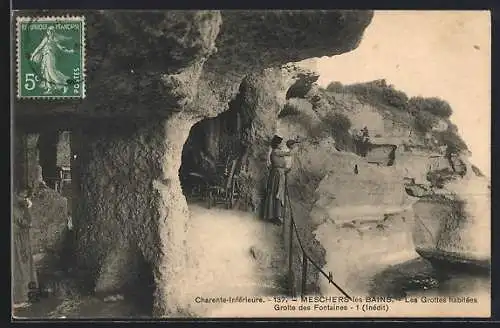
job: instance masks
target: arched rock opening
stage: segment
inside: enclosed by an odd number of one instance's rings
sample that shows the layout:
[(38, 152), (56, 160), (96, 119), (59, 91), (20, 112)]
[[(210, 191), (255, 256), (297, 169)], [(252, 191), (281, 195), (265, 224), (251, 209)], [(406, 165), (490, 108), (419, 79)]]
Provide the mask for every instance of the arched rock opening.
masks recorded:
[(303, 70), (298, 72), (296, 76), (296, 81), (289, 88), (286, 94), (286, 99), (295, 98), (305, 98), (308, 93), (311, 89), (313, 85), (319, 78), (319, 74), (315, 72)]
[[(207, 184), (202, 177), (223, 175), (224, 164), (228, 159), (236, 157), (242, 164), (240, 174), (242, 181), (240, 195), (239, 209), (248, 210), (254, 213), (258, 219), (261, 200), (264, 196), (267, 171), (267, 159), (269, 147), (269, 141), (275, 133), (279, 133), (278, 128), (278, 116), (286, 103), (286, 94), (298, 77), (296, 73), (278, 69), (274, 69), (252, 74), (243, 79), (238, 93), (230, 103), (228, 111), (224, 112), (213, 118), (207, 118), (193, 125), (183, 149), (182, 164), (179, 172), (179, 176), (184, 192), (189, 202), (195, 202), (201, 199), (206, 203), (201, 206), (206, 206), (207, 200), (197, 187), (203, 187)], [(312, 235), (313, 227), (308, 224), (308, 208), (313, 204), (302, 204), (302, 200), (293, 198), (294, 208), (301, 232), (307, 246), (313, 245), (313, 252), (319, 263), (322, 263), (323, 250)], [(308, 273), (308, 285), (311, 292), (318, 290), (316, 285), (317, 273), (312, 270)], [(295, 192), (307, 177), (302, 176), (298, 179), (292, 178), (292, 197), (296, 197)], [(300, 272), (301, 264), (299, 255), (295, 254), (293, 265), (296, 272)], [(296, 275), (293, 280), (296, 286), (300, 286), (300, 276)], [(279, 241), (283, 248), (287, 245), (286, 238)], [(209, 161), (222, 165), (215, 168), (210, 166)], [(286, 252), (280, 255), (275, 254), (272, 256), (286, 256)], [(287, 271), (284, 267), (281, 274)]]
[[(226, 180), (239, 174), (242, 168), (243, 160), (246, 153), (246, 146), (243, 139), (244, 130), (243, 123), (244, 119), (239, 107), (235, 105), (237, 100), (230, 103), (228, 111), (222, 113), (215, 117), (204, 119), (194, 124), (190, 131), (182, 152), (182, 163), (179, 170), (179, 177), (183, 191), (189, 202), (208, 201), (207, 196), (208, 188), (216, 186), (225, 187)], [(237, 165), (231, 170), (233, 161), (237, 161)]]

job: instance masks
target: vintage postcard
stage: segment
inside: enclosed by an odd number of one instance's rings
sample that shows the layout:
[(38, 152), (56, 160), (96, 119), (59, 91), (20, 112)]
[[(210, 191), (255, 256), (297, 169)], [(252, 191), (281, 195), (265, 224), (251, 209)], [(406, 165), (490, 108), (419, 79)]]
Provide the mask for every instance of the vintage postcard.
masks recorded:
[(383, 318), (454, 317), (487, 318), (491, 316), (490, 113), (491, 32), (489, 11), (224, 10), (86, 11), (56, 10), (39, 12), (13, 11), (12, 106), (13, 201), (12, 208), (12, 314), (15, 319), (144, 318)]

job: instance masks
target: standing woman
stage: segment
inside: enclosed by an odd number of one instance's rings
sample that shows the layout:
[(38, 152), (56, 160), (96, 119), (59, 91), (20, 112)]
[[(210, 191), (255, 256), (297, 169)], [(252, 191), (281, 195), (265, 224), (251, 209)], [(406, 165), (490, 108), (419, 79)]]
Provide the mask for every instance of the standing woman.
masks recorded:
[(12, 254), (13, 278), (13, 298), (14, 308), (28, 306), (30, 299), (29, 295), (30, 291), (34, 286), (38, 286), (35, 268), (33, 260), (30, 236), (31, 218), (30, 208), (32, 204), (28, 196), (28, 192), (24, 190), (17, 195), (13, 208), (13, 225), (12, 229), (13, 235), (13, 250)]
[(275, 134), (271, 141), (270, 166), (270, 171), (267, 183), (266, 194), (264, 204), (264, 219), (280, 226), (283, 222), (285, 211), (286, 190), (285, 179), (285, 173), (287, 169), (285, 157), (290, 155), (289, 151), (280, 149), (283, 139)]

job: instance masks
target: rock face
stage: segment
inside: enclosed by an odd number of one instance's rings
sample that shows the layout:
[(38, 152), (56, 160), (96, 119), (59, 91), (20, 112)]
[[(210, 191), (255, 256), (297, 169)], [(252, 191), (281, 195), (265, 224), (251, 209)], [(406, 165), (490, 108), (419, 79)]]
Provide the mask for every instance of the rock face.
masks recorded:
[[(291, 191), (295, 202), (306, 204), (307, 198), (315, 200), (303, 209), (303, 214), (315, 229), (313, 236), (324, 250), (324, 270), (332, 271), (335, 281), (349, 292), (364, 294), (372, 292), (373, 277), (387, 267), (416, 257), (423, 251), (432, 251), (433, 256), (450, 261), (478, 263), (483, 266), (488, 266), (490, 254), (488, 237), (481, 240), (474, 236), (489, 236), (489, 203), (485, 177), (468, 165), (465, 152), (453, 161), (453, 166), (441, 150), (428, 142), (428, 135), (415, 129), (414, 119), (408, 111), (382, 104), (378, 98), (367, 102), (353, 92), (328, 92), (314, 85), (302, 99), (289, 99), (278, 121), (279, 133), (287, 138), (297, 135), (306, 140), (299, 146), (292, 179), (302, 188)], [(356, 154), (356, 147), (344, 149), (336, 145), (341, 141), (330, 131), (332, 127), (322, 125), (331, 113), (346, 115), (350, 122), (348, 136), (352, 136), (364, 126), (368, 127), (373, 146), (364, 157)], [(339, 293), (325, 279), (319, 279), (320, 291), (330, 294)], [(428, 195), (438, 184), (443, 186), (435, 192), (447, 194), (449, 199)], [(443, 124), (438, 130), (442, 132), (446, 128)], [(305, 191), (306, 197), (296, 197)], [(305, 185), (312, 185), (313, 190), (309, 190)], [(478, 182), (481, 175), (484, 182)]]
[(84, 102), (76, 101), (68, 106), (68, 101), (48, 105), (38, 104), (36, 110), (26, 102), (17, 103), (16, 113), (39, 115), (51, 113), (73, 113), (79, 115), (96, 117), (121, 115), (134, 117), (141, 116), (167, 116), (174, 111), (195, 111), (200, 116), (214, 116), (226, 109), (230, 99), (234, 96), (243, 77), (252, 72), (267, 68), (318, 56), (331, 56), (349, 51), (357, 47), (363, 31), (370, 22), (373, 14), (368, 11), (152, 11), (135, 12), (114, 11), (94, 11), (74, 14), (84, 14), (87, 22), (87, 98)]
[[(81, 274), (88, 278), (88, 284), (91, 288), (102, 272), (109, 272), (108, 266), (114, 266), (113, 262), (106, 261), (118, 246), (126, 253), (130, 250), (135, 254), (140, 254), (153, 268), (154, 279), (157, 283), (157, 303), (165, 312), (165, 307), (175, 307), (176, 296), (180, 294), (174, 290), (176, 286), (165, 281), (176, 281), (183, 272), (185, 255), (184, 244), (186, 228), (185, 224), (189, 216), (186, 201), (182, 193), (178, 176), (183, 146), (193, 122), (181, 115), (166, 121), (155, 122), (144, 126), (128, 125), (124, 122), (116, 122), (113, 126), (109, 121), (75, 133), (73, 138), (85, 138), (73, 141), (80, 146), (76, 151), (79, 155), (78, 166), (73, 168), (79, 180), (80, 194), (76, 196), (79, 200), (75, 216), (80, 253), (80, 267), (87, 269)], [(134, 274), (136, 262), (133, 257), (124, 256), (121, 265), (116, 267), (128, 268), (127, 273)], [(111, 290), (113, 286), (101, 285), (97, 287), (102, 290)], [(128, 277), (120, 276), (122, 269), (116, 273), (120, 279), (128, 280)]]
[(416, 226), (415, 241), (417, 251), (427, 258), (449, 266), (460, 264), (489, 269), (491, 261), (491, 250), (489, 234), (491, 230), (490, 223), (491, 214), (490, 209), (491, 199), (488, 187), (489, 181), (483, 176), (477, 175), (471, 168), (470, 164), (465, 161), (468, 171), (463, 177), (457, 174), (444, 183), (443, 188), (419, 196), (421, 197), (414, 205), (414, 211), (418, 221)]
[[(416, 255), (412, 241), (412, 225), (413, 219), (411, 211), (412, 200), (405, 193), (403, 188), (398, 188), (403, 178), (402, 172), (395, 167), (384, 167), (371, 164), (361, 157), (349, 152), (340, 152), (325, 141), (318, 144), (306, 142), (300, 145), (295, 163), (296, 171), (291, 176), (293, 203), (304, 204), (302, 212), (295, 205), (294, 212), (301, 213), (300, 217), (308, 219), (300, 222), (303, 228), (309, 225), (309, 238), (314, 241), (308, 249), (313, 250), (323, 249), (314, 256), (321, 261), (325, 271), (332, 271), (335, 281), (350, 294), (366, 294), (369, 289), (371, 276), (395, 261), (402, 261)], [(337, 296), (338, 291), (324, 279), (320, 277), (317, 281), (320, 292)]]
[(67, 231), (68, 213), (68, 207), (67, 200), (58, 193), (49, 188), (45, 188), (36, 192), (32, 199), (33, 205), (31, 210), (33, 218), (32, 233), (33, 252), (36, 254), (41, 253), (58, 253), (62, 246), (63, 240)]
[[(243, 176), (246, 182), (245, 184), (248, 190), (252, 208), (256, 211), (260, 208), (260, 204), (263, 198), (262, 192), (264, 188), (266, 179), (265, 171), (269, 146), (269, 141), (275, 133), (278, 114), (283, 107), (286, 101), (286, 93), (295, 81), (294, 75), (289, 75), (286, 71), (274, 69), (268, 69), (261, 74), (249, 75), (242, 83), (240, 90), (238, 102), (244, 117), (243, 121), (244, 131), (242, 138), (246, 149), (246, 161)], [(273, 89), (273, 93), (268, 91)]]
[[(78, 156), (72, 167), (75, 190), (74, 222), (79, 252), (78, 267), (87, 286), (97, 291), (110, 292), (132, 281), (125, 269), (132, 273), (152, 271), (155, 287), (154, 316), (181, 315), (182, 277), (188, 255), (186, 243), (186, 225), (189, 213), (178, 177), (184, 144), (194, 123), (203, 118), (215, 116), (227, 109), (238, 91), (244, 88), (240, 104), (251, 114), (246, 117), (246, 143), (251, 144), (248, 168), (252, 204), (258, 207), (259, 197), (255, 187), (262, 179), (264, 142), (274, 130), (272, 122), (284, 103), (288, 89), (297, 80), (292, 77), (278, 79), (275, 70), (269, 68), (311, 57), (341, 54), (356, 48), (373, 14), (368, 11), (149, 11), (135, 12), (115, 11), (65, 12), (63, 14), (84, 14), (87, 22), (86, 69), (87, 97), (82, 101), (56, 101), (49, 103), (38, 101), (16, 101), (16, 115), (25, 122), (49, 115), (70, 118), (59, 121), (63, 128), (72, 130), (72, 149)], [(134, 261), (129, 254), (140, 257), (143, 261)], [(55, 10), (51, 15), (61, 14)]]

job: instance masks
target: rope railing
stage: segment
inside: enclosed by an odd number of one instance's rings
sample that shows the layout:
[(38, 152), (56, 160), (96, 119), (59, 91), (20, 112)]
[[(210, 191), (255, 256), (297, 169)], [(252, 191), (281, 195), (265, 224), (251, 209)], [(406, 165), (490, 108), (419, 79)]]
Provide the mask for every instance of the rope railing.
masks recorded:
[(289, 247), (288, 251), (289, 259), (288, 263), (289, 265), (288, 270), (289, 286), (290, 292), (294, 297), (295, 295), (293, 268), (293, 236), (296, 236), (302, 255), (302, 266), (301, 289), (301, 295), (305, 296), (307, 287), (306, 285), (307, 279), (308, 261), (317, 269), (319, 273), (327, 279), (329, 283), (333, 285), (347, 298), (352, 301), (352, 299), (333, 279), (333, 275), (331, 271), (327, 274), (311, 257), (306, 251), (299, 234), (294, 218), (289, 193), (287, 179), (285, 179), (286, 197), (286, 201), (288, 206), (290, 223), (289, 230)]
[(423, 227), (426, 232), (431, 238), (432, 243), (435, 245), (437, 242), (436, 238), (434, 235), (422, 219), (417, 215), (413, 216), (415, 217), (416, 221), (418, 221), (422, 227)]

